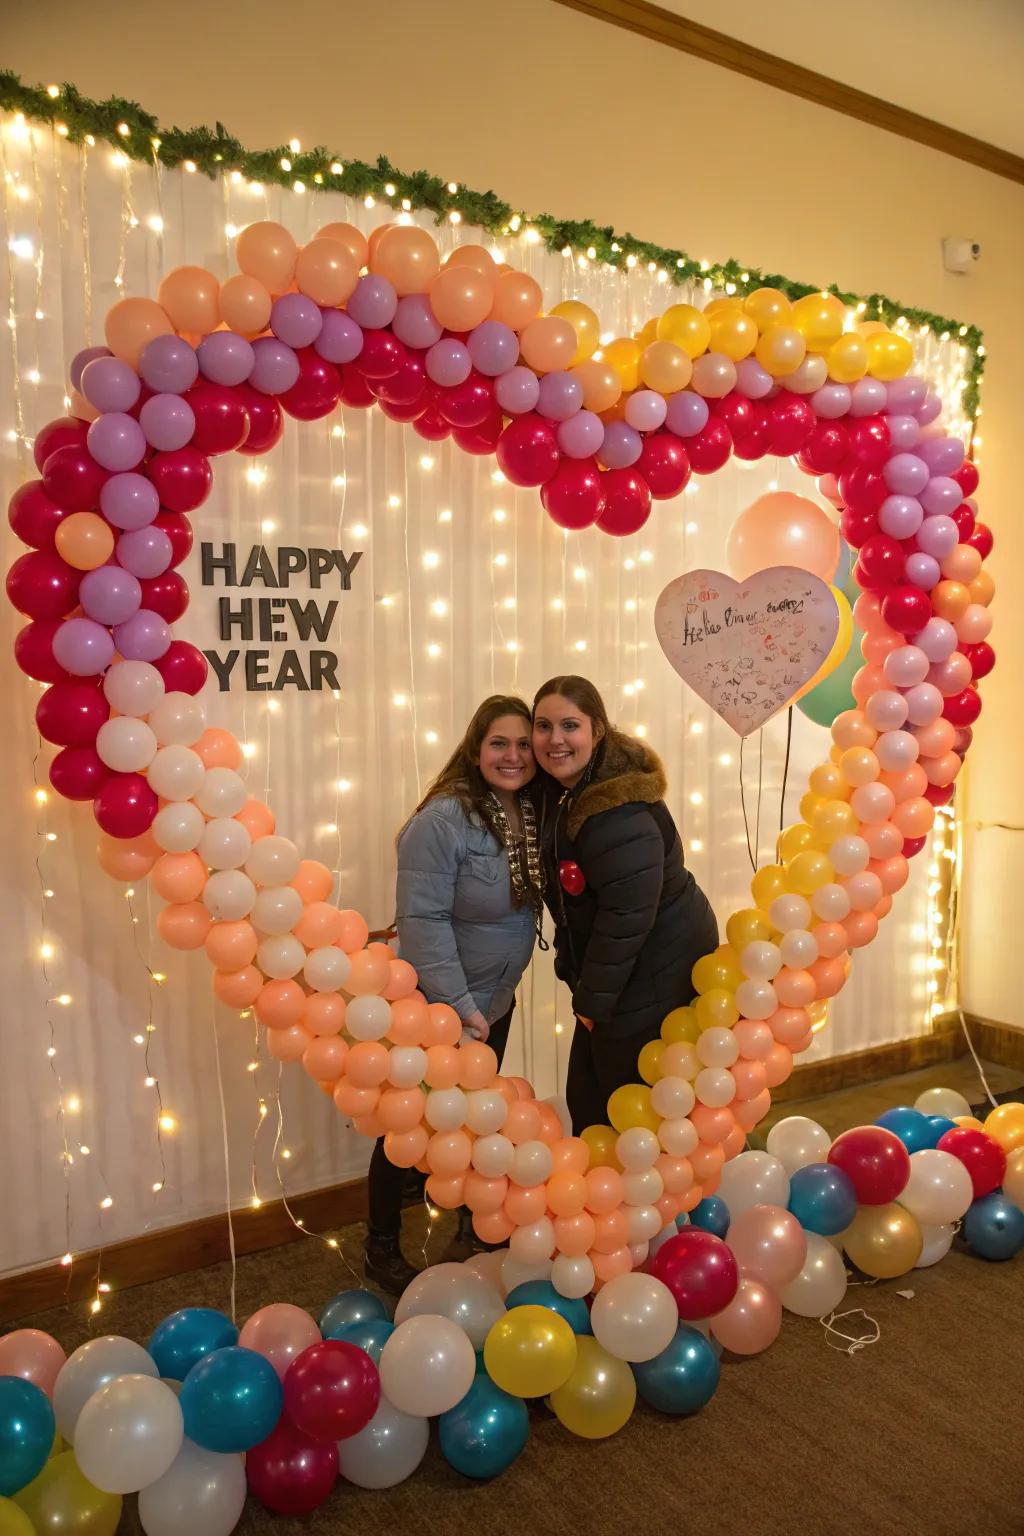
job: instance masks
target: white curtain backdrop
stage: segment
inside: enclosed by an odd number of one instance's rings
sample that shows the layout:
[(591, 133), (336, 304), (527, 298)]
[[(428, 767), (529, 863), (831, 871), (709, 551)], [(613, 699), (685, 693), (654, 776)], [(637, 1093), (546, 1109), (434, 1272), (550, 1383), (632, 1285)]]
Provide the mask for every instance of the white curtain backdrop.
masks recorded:
[[(734, 514), (767, 488), (815, 489), (789, 462), (736, 463), (655, 510), (640, 534), (620, 541), (592, 531), (566, 536), (545, 516), (536, 491), (517, 491), (495, 474), (495, 462), (425, 441), (376, 411), (347, 411), (307, 426), (289, 421), (284, 441), (265, 459), (219, 458), (213, 495), (197, 516), (197, 549), (183, 568), (193, 599), (180, 631), (204, 647), (217, 647), (217, 600), (224, 590), (199, 585), (198, 543), (318, 546), (364, 552), (341, 602), (328, 647), (338, 653), (340, 692), (206, 693), (211, 719), (234, 729), (249, 747), (248, 778), (256, 794), (266, 790), (282, 831), (337, 871), (339, 900), (382, 928), (393, 916), (393, 836), (487, 692), (532, 692), (550, 674), (577, 670), (597, 681), (620, 728), (645, 735), (664, 760), (689, 863), (723, 920), (747, 900), (750, 870), (739, 790), (739, 742), (673, 674), (653, 635), (653, 604), (666, 582), (694, 566), (724, 567), (725, 536)], [(8, 1190), (0, 1236), (0, 1271), (21, 1268), (224, 1209), (250, 1200), (327, 1185), (364, 1169), (369, 1149), (297, 1067), (280, 1068), (260, 1050), (254, 1024), (212, 1003), (207, 959), (165, 950), (152, 928), (158, 903), (141, 885), (133, 898), (98, 869), (90, 810), (39, 795), (51, 756), (32, 723), (38, 689), (15, 668), (11, 647), (20, 620), (4, 602), (0, 630), (3, 719), (0, 917), (4, 963), (0, 1026), (0, 1160)], [(32, 434), (63, 410), (67, 364), (81, 346), (101, 341), (103, 313), (121, 295), (154, 295), (162, 273), (187, 261), (230, 275), (232, 234), (254, 218), (280, 219), (302, 242), (330, 219), (349, 219), (367, 230), (390, 214), (339, 198), (242, 187), (137, 167), (106, 147), (82, 150), (7, 119), (1, 131), (8, 324), (0, 349), (3, 499), (31, 474)], [(925, 1031), (927, 875), (921, 861), (814, 1044), (817, 1057)], [(517, 238), (502, 253), (541, 280), (548, 304), (574, 294), (594, 307), (608, 332), (628, 333), (670, 302), (693, 297), (643, 270), (620, 276)], [(506, 1069), (528, 1075), (541, 1095), (561, 1086), (571, 1022), (567, 996), (540, 955), (525, 982)], [(785, 718), (763, 732), (760, 862), (770, 859), (778, 826)], [(827, 735), (797, 713), (786, 809), (793, 821), (808, 769), (827, 752)], [(920, 362), (953, 402), (961, 359), (957, 344), (919, 337)], [(758, 779), (758, 740), (745, 746), (747, 803), (753, 836)], [(438, 233), (443, 249), (479, 233), (446, 225)], [(4, 567), (22, 551), (3, 521)]]

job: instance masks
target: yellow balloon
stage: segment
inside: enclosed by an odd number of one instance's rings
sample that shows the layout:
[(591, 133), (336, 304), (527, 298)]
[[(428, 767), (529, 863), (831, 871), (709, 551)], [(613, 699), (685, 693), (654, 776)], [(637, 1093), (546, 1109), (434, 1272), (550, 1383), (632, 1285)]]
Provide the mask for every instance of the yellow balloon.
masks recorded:
[(548, 313), (568, 321), (575, 331), (577, 339), (577, 349), (569, 365), (570, 367), (577, 366), (590, 358), (599, 345), (600, 337), (600, 323), (597, 315), (589, 306), (577, 300), (565, 300), (554, 306)]
[(678, 304), (669, 307), (658, 320), (657, 329), (658, 339), (672, 342), (681, 347), (693, 360), (708, 349), (710, 337), (710, 324), (704, 313), (687, 304)]
[(608, 1101), (607, 1110), (611, 1125), (620, 1133), (638, 1126), (657, 1131), (662, 1119), (654, 1110), (651, 1104), (651, 1090), (646, 1084), (627, 1083), (614, 1090)]
[(28, 1516), (12, 1499), (5, 1497), (0, 1497), (0, 1536), (35, 1536), (33, 1525)]
[(722, 988), (714, 988), (696, 998), (694, 1009), (700, 1032), (710, 1028), (730, 1028), (739, 1020), (739, 1011), (733, 991)]
[(839, 622), (836, 637), (827, 657), (812, 678), (795, 694), (790, 702), (794, 703), (803, 697), (828, 676), (844, 661), (848, 653), (853, 639), (854, 627), (852, 609), (848, 599), (841, 589), (829, 583), (838, 610)]
[(665, 1044), (696, 1042), (701, 1032), (693, 1006), (675, 1008), (663, 1019), (660, 1032), (662, 1040)]
[(604, 1166), (618, 1168), (619, 1164), (614, 1150), (618, 1134), (608, 1125), (591, 1125), (582, 1131), (581, 1138), (588, 1148), (589, 1156), (589, 1168)]
[(816, 795), (823, 798), (848, 798), (851, 791), (837, 765), (831, 762), (816, 765), (809, 775), (810, 790)]
[(832, 345), (826, 354), (829, 377), (837, 382), (850, 384), (860, 379), (867, 373), (869, 357), (868, 347), (863, 336), (855, 332), (842, 334)]
[(751, 893), (757, 906), (763, 909), (769, 909), (773, 901), (778, 897), (789, 892), (789, 887), (786, 880), (785, 872), (777, 863), (759, 868), (751, 879)]
[(652, 1085), (658, 1081), (661, 1075), (660, 1064), (660, 1059), (665, 1047), (665, 1042), (660, 1039), (647, 1042), (639, 1052), (638, 1061), (638, 1070), (645, 1083)]
[(756, 909), (742, 909), (730, 915), (726, 925), (726, 934), (729, 945), (739, 954), (749, 942), (771, 940), (776, 931), (765, 913)]
[(744, 303), (745, 310), (755, 321), (762, 332), (772, 325), (789, 323), (792, 312), (792, 305), (787, 296), (778, 289), (767, 287), (754, 290), (748, 295)]
[(737, 362), (753, 353), (758, 341), (758, 328), (754, 320), (740, 309), (720, 310), (710, 317), (710, 350), (721, 353)]
[(778, 842), (778, 852), (781, 862), (788, 863), (810, 845), (812, 837), (811, 827), (801, 822), (790, 826), (781, 833)]
[(649, 346), (658, 339), (657, 330), (658, 320), (656, 316), (647, 321), (636, 335), (636, 339), (642, 350)]
[(1009, 1102), (998, 1106), (989, 1113), (984, 1123), (984, 1131), (999, 1144), (1008, 1155), (1024, 1147), (1024, 1102)]
[(844, 1236), (843, 1245), (849, 1257), (861, 1272), (876, 1278), (889, 1279), (903, 1275), (913, 1268), (921, 1254), (923, 1243), (921, 1230), (913, 1215), (896, 1202), (879, 1205), (861, 1205)]
[(656, 340), (645, 347), (640, 362), (640, 378), (647, 387), (666, 395), (678, 392), (688, 384), (692, 375), (692, 362), (688, 353), (676, 343), (665, 340)]
[(857, 334), (863, 338), (867, 338), (887, 331), (888, 328), (883, 321), (876, 319), (872, 320), (863, 320), (856, 322), (855, 329)]
[(829, 1004), (828, 1000), (822, 999), (817, 999), (806, 1005), (806, 1011), (811, 1023), (812, 1032), (817, 1032), (827, 1024)]
[(804, 336), (794, 326), (786, 324), (773, 324), (766, 329), (757, 342), (755, 351), (756, 359), (765, 370), (774, 377), (782, 377), (795, 371), (801, 364), (806, 354), (807, 346)]
[(723, 296), (710, 300), (705, 304), (703, 312), (710, 322), (712, 316), (730, 312), (742, 313), (744, 309), (744, 302), (739, 296)]
[(849, 835), (856, 835), (859, 824), (857, 816), (848, 801), (828, 799), (824, 801), (815, 811), (812, 829), (812, 842), (814, 847), (826, 852), (838, 838)]
[(734, 990), (745, 977), (739, 965), (738, 957), (730, 945), (720, 945), (713, 952), (700, 958), (694, 965), (691, 973), (693, 984), (699, 994), (720, 987)]
[(568, 1380), (550, 1394), (550, 1405), (561, 1423), (571, 1432), (583, 1438), (602, 1439), (614, 1434), (626, 1424), (634, 1408), (637, 1392), (635, 1379), (628, 1364), (612, 1355), (592, 1336), (580, 1336), (576, 1338), (577, 1358), (575, 1367)]
[(1024, 1208), (1024, 1147), (1008, 1153), (1006, 1172), (1004, 1176), (1002, 1185), (1003, 1193), (1018, 1206)]
[(845, 306), (835, 295), (819, 292), (797, 300), (793, 306), (792, 323), (804, 335), (809, 351), (826, 352), (839, 338), (843, 332), (846, 316)]
[(822, 852), (810, 848), (797, 854), (795, 858), (787, 864), (786, 872), (789, 885), (793, 891), (806, 896), (812, 895), (820, 886), (833, 882), (835, 878), (835, 872), (830, 862)]
[(637, 342), (631, 338), (617, 338), (603, 347), (601, 360), (618, 374), (623, 391), (630, 392), (636, 390), (639, 384), (639, 369), (641, 349)]
[(484, 1364), (491, 1379), (503, 1390), (516, 1397), (527, 1398), (547, 1396), (565, 1383), (573, 1372), (577, 1361), (577, 1340), (568, 1321), (549, 1308), (537, 1305), (515, 1306), (491, 1326), (484, 1343)]
[(984, 1126), (981, 1120), (971, 1115), (952, 1117), (955, 1123), (958, 1127), (975, 1130), (984, 1131)]
[(583, 387), (583, 408), (596, 412), (609, 409), (616, 404), (622, 394), (622, 383), (618, 374), (602, 357), (601, 361), (594, 359), (578, 366), (571, 371)]
[(892, 381), (905, 375), (913, 364), (913, 350), (910, 342), (906, 337), (887, 331), (882, 331), (871, 336), (868, 340), (868, 371), (873, 377), (882, 381)]
[(73, 1451), (68, 1450), (48, 1461), (37, 1477), (15, 1495), (14, 1501), (28, 1517), (37, 1536), (114, 1536), (120, 1520), (123, 1500), (121, 1495), (103, 1492), (89, 1483), (78, 1467)]
[(814, 812), (822, 797), (809, 791), (801, 799), (799, 803), (800, 814), (803, 820), (810, 825), (813, 821)]

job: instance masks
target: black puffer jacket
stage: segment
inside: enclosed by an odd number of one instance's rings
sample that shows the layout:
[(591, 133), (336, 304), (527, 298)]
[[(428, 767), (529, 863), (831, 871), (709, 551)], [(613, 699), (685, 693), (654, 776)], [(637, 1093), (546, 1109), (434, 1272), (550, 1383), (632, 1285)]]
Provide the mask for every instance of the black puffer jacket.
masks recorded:
[[(663, 799), (667, 782), (659, 758), (643, 743), (613, 731), (598, 747), (591, 770), (578, 785), (550, 806), (545, 821), (546, 900), (555, 923), (556, 974), (572, 988), (574, 1012), (594, 1021), (596, 1029), (609, 1036), (655, 1035), (666, 1013), (692, 1000), (691, 967), (718, 944), (717, 923), (705, 896), (685, 867), (679, 834)], [(565, 864), (577, 864), (586, 885), (574, 895), (573, 871), (565, 872)]]

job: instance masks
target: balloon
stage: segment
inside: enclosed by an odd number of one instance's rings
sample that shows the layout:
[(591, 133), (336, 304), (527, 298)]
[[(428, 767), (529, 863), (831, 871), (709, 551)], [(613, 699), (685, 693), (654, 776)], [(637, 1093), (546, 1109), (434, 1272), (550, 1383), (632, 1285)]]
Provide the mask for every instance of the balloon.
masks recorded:
[(781, 1329), (781, 1304), (774, 1290), (755, 1279), (743, 1274), (734, 1298), (725, 1309), (711, 1318), (711, 1331), (724, 1347), (737, 1354), (747, 1355), (761, 1352), (773, 1342)]
[(810, 1231), (807, 1235), (807, 1252), (805, 1261), (798, 1275), (779, 1289), (779, 1299), (787, 1310), (804, 1317), (822, 1317), (832, 1313), (840, 1304), (847, 1290), (847, 1276), (841, 1255), (826, 1236)]
[(492, 1326), (505, 1312), (505, 1305), (497, 1288), (467, 1269), (460, 1263), (446, 1263), (431, 1266), (420, 1273), (405, 1289), (395, 1310), (395, 1322), (398, 1326), (410, 1317), (424, 1314), (446, 1317), (464, 1330), (475, 1350), (481, 1349)]
[(1014, 1257), (1024, 1246), (1024, 1211), (1002, 1192), (992, 1192), (973, 1202), (964, 1219), (962, 1235), (973, 1252), (988, 1260), (999, 1261)]
[(800, 1272), (806, 1259), (807, 1249), (806, 1239), (797, 1218), (779, 1206), (759, 1205), (746, 1210), (732, 1221), (726, 1240), (742, 1272), (760, 1281), (775, 1292), (794, 1279)]
[(724, 1239), (730, 1225), (731, 1217), (728, 1207), (723, 1199), (716, 1195), (703, 1197), (689, 1214), (690, 1224)]
[(552, 1282), (545, 1280), (531, 1280), (518, 1285), (508, 1292), (504, 1302), (508, 1310), (527, 1305), (537, 1305), (547, 1307), (564, 1318), (576, 1335), (592, 1333), (589, 1309), (583, 1300), (560, 1293)]
[(859, 1204), (885, 1206), (900, 1195), (909, 1177), (910, 1161), (906, 1146), (891, 1132), (876, 1126), (861, 1126), (843, 1133), (833, 1144), (828, 1156), (829, 1163), (843, 1170), (851, 1179)]
[(673, 1294), (663, 1282), (651, 1275), (635, 1272), (614, 1277), (602, 1287), (591, 1308), (591, 1326), (595, 1337), (605, 1350), (617, 1359), (633, 1362), (648, 1360), (661, 1353), (673, 1338), (678, 1324), (678, 1311)]
[(389, 1488), (411, 1476), (422, 1460), (429, 1442), (429, 1423), (426, 1418), (405, 1413), (395, 1407), (383, 1396), (375, 1415), (360, 1432), (338, 1443), (337, 1449), (339, 1468), (344, 1479), (356, 1486), (369, 1489)]
[(380, 1398), (380, 1383), (377, 1369), (364, 1351), (353, 1344), (339, 1340), (327, 1340), (315, 1344), (304, 1350), (289, 1366), (283, 1381), (285, 1414), (295, 1427), (317, 1443), (344, 1439), (365, 1427), (376, 1411)]
[(0, 1337), (0, 1377), (19, 1377), (38, 1386), (51, 1401), (56, 1379), (66, 1360), (65, 1352), (58, 1342), (46, 1333), (34, 1328), (22, 1328)]
[(307, 1515), (324, 1503), (332, 1491), (338, 1475), (337, 1447), (332, 1443), (316, 1443), (289, 1422), (288, 1417), (283, 1417), (267, 1437), (249, 1450), (246, 1459), (246, 1474), (249, 1487), (266, 1507), (276, 1513), (298, 1516)]
[(34, 1479), (46, 1464), (55, 1435), (55, 1419), (53, 1407), (43, 1390), (32, 1382), (19, 1376), (1, 1376), (0, 1381), (0, 1494), (7, 1496), (17, 1493)]
[(934, 1145), (926, 1116), (919, 1111), (905, 1106), (901, 1106), (884, 1112), (875, 1123), (896, 1135), (912, 1154), (922, 1149)]
[(247, 1451), (267, 1438), (280, 1417), (283, 1398), (281, 1384), (273, 1364), (247, 1347), (231, 1346), (214, 1351), (198, 1360), (185, 1378), (180, 1397), (186, 1435), (197, 1444), (209, 1450), (223, 1452)]
[(76, 1459), (82, 1472), (95, 1487), (109, 1493), (135, 1492), (159, 1478), (169, 1469), (181, 1449), (184, 1432), (182, 1410), (175, 1392), (163, 1382), (148, 1375), (127, 1374), (107, 1383), (84, 1404), (75, 1430), (74, 1445)]
[(722, 1172), (717, 1193), (727, 1206), (733, 1221), (752, 1206), (767, 1204), (787, 1207), (790, 1185), (786, 1171), (779, 1159), (766, 1152), (750, 1151), (741, 1154), (727, 1163)]
[[(282, 1379), (293, 1360), (307, 1348), (320, 1341), (320, 1332), (310, 1315), (303, 1309), (288, 1303), (273, 1303), (258, 1310), (245, 1323), (239, 1335), (239, 1343), (245, 1350), (253, 1351), (269, 1360), (278, 1375)], [(246, 872), (256, 879), (256, 872), (249, 866)]]
[(833, 670), (797, 701), (797, 706), (806, 716), (817, 724), (829, 727), (841, 712), (856, 707), (852, 691), (853, 679), (863, 666), (863, 657), (861, 649), (864, 634), (854, 625), (853, 637), (845, 657)]
[(50, 1459), (35, 1479), (18, 1494), (16, 1502), (28, 1517), (36, 1536), (48, 1533), (52, 1536), (115, 1536), (120, 1520), (123, 1502), (121, 1495), (106, 1494), (89, 1483), (78, 1467), (73, 1450), (68, 1450)]
[(940, 1138), (937, 1150), (951, 1154), (965, 1166), (970, 1176), (975, 1198), (984, 1196), (999, 1188), (1006, 1170), (1006, 1155), (998, 1143), (982, 1131), (959, 1126)]
[(577, 1340), (577, 1361), (568, 1379), (550, 1394), (550, 1405), (562, 1424), (574, 1434), (586, 1439), (603, 1439), (617, 1432), (629, 1420), (635, 1404), (637, 1388), (630, 1366), (609, 1353), (595, 1338), (583, 1337)]
[(952, 1089), (937, 1087), (923, 1091), (914, 1102), (914, 1108), (927, 1116), (941, 1115), (953, 1120), (959, 1116), (970, 1115), (971, 1106), (963, 1095)]
[(921, 1254), (923, 1243), (920, 1227), (912, 1214), (897, 1203), (872, 1203), (861, 1205), (851, 1225), (844, 1234), (843, 1245), (851, 1261), (864, 1273), (872, 1277), (885, 1279), (898, 1277), (913, 1268)]
[(120, 1336), (108, 1335), (89, 1340), (72, 1353), (58, 1375), (53, 1397), (57, 1428), (66, 1440), (73, 1442), (79, 1416), (86, 1402), (107, 1383), (123, 1375), (148, 1375), (156, 1378), (160, 1373), (153, 1359), (141, 1345)]
[(521, 1399), (502, 1390), (483, 1372), (478, 1372), (465, 1398), (441, 1416), (438, 1425), (439, 1442), (442, 1453), (450, 1465), (465, 1476), (485, 1480), (500, 1475), (517, 1459), (526, 1445), (529, 1435), (529, 1417), (526, 1405)]
[(185, 1439), (174, 1461), (163, 1475), (140, 1490), (138, 1501), (139, 1520), (147, 1536), (229, 1536), (241, 1517), (247, 1489), (245, 1468), (239, 1457), (220, 1454), (206, 1450)]
[(777, 1122), (769, 1131), (765, 1143), (768, 1153), (777, 1158), (791, 1177), (796, 1170), (811, 1164), (822, 1162), (827, 1155), (831, 1142), (829, 1134), (816, 1122), (804, 1116), (788, 1116)]
[[(396, 1326), (387, 1318), (377, 1317), (349, 1323), (339, 1327), (333, 1337), (339, 1338), (365, 1352), (378, 1367), (384, 1346), (393, 1333)], [(282, 1032), (278, 1031), (272, 1039)]]
[(674, 1415), (690, 1414), (705, 1406), (717, 1390), (720, 1374), (719, 1360), (709, 1340), (695, 1328), (681, 1323), (667, 1348), (652, 1360), (632, 1365), (633, 1373), (640, 1396), (651, 1406), (663, 1413)]
[(820, 507), (806, 498), (786, 492), (772, 492), (758, 498), (734, 520), (728, 538), (729, 569), (741, 581), (769, 565), (791, 565), (811, 572), (829, 582), (836, 570), (840, 551), (838, 530)]
[(843, 1170), (829, 1163), (822, 1162), (807, 1165), (795, 1171), (791, 1178), (788, 1208), (804, 1228), (809, 1232), (827, 1237), (844, 1231), (856, 1214), (857, 1198), (852, 1180)]
[(910, 1211), (922, 1227), (945, 1225), (958, 1221), (968, 1209), (974, 1197), (970, 1171), (958, 1158), (938, 1148), (924, 1149), (911, 1153), (908, 1181), (899, 1198), (900, 1204)]
[(725, 1308), (735, 1295), (738, 1282), (738, 1269), (735, 1258), (724, 1242), (709, 1232), (689, 1225), (666, 1242), (649, 1263), (650, 1273), (666, 1285), (676, 1300), (680, 1319), (687, 1321), (709, 1317)]
[(536, 1397), (548, 1395), (566, 1382), (575, 1367), (577, 1356), (577, 1340), (565, 1319), (544, 1306), (528, 1305), (509, 1311), (492, 1326), (484, 1344), (484, 1361), (488, 1374), (499, 1387), (517, 1397)]
[(318, 1322), (321, 1335), (325, 1339), (339, 1336), (338, 1330), (351, 1325), (380, 1319), (389, 1320), (389, 1314), (385, 1303), (371, 1291), (357, 1289), (340, 1293), (331, 1299), (321, 1311)]
[(445, 1412), (459, 1402), (468, 1390), (475, 1376), (476, 1356), (468, 1337), (458, 1325), (445, 1317), (412, 1316), (398, 1326), (383, 1347), (379, 1368), (381, 1388), (385, 1398), (402, 1411), (419, 1417), (431, 1417)]
[(34, 1528), (28, 1516), (13, 1500), (0, 1496), (0, 1536), (35, 1536)]

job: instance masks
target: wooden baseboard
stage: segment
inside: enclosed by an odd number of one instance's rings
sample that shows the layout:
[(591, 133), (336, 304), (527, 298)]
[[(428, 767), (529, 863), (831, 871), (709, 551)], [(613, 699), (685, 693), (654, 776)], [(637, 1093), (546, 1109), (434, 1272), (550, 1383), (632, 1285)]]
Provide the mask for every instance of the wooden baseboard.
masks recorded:
[(941, 1062), (955, 1060), (967, 1052), (967, 1045), (955, 1015), (948, 1015), (937, 1021), (938, 1027), (928, 1034), (834, 1057), (827, 1060), (796, 1065), (787, 1082), (772, 1091), (773, 1103), (782, 1103), (817, 1096), (911, 1071)]
[(1024, 1072), (1024, 1029), (1016, 1028), (972, 1014), (965, 1014), (965, 1019), (971, 1031), (975, 1048), (983, 1059)]

